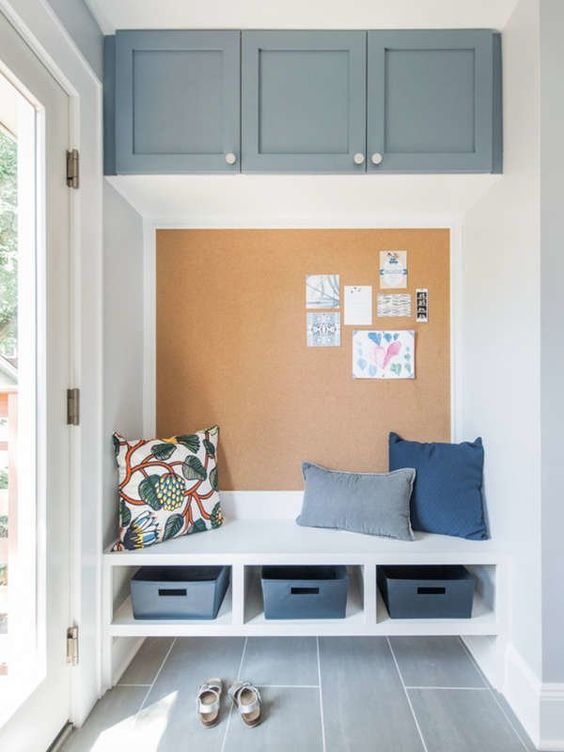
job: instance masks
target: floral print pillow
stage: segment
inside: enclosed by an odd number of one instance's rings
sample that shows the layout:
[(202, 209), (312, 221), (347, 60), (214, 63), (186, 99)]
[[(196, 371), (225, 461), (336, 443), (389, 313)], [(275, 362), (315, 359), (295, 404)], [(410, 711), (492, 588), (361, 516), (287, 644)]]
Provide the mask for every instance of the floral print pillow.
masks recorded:
[(217, 448), (220, 428), (215, 426), (192, 434), (182, 435), (164, 439), (129, 441), (116, 432), (113, 437), (119, 473), (119, 538), (113, 550), (138, 549), (173, 538), (219, 527), (223, 523), (218, 487)]

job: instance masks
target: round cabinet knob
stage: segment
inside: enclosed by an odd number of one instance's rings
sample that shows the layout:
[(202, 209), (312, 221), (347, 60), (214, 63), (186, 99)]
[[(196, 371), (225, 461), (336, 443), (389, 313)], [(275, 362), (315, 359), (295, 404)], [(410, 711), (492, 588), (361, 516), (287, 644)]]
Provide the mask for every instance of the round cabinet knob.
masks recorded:
[(365, 159), (365, 155), (362, 153), (355, 153), (353, 159), (354, 163), (358, 165), (362, 165), (364, 163)]
[(237, 157), (235, 153), (231, 152), (225, 154), (225, 162), (230, 165), (234, 165), (237, 161)]
[(371, 155), (371, 160), (372, 164), (377, 165), (381, 164), (383, 160), (383, 157), (381, 153), (377, 152), (376, 152)]

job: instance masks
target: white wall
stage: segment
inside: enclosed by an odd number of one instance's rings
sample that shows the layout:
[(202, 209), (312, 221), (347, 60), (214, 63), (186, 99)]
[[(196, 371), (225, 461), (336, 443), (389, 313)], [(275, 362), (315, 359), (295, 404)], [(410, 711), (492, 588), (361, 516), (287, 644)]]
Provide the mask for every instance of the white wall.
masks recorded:
[(102, 34), (97, 22), (88, 7), (83, 0), (47, 0), (82, 54), (86, 59), (100, 80), (102, 79), (103, 69), (102, 61), (103, 53), (102, 47), (103, 43)]
[(560, 0), (542, 0), (540, 18), (541, 64), (541, 337), (543, 345), (541, 360), (542, 454), (542, 580), (543, 606), (543, 681), (564, 683), (564, 461), (564, 397), (563, 392), (564, 338), (563, 282), (564, 278), (564, 237), (562, 220), (564, 215), (564, 152), (562, 140), (564, 133), (564, 55), (562, 45), (564, 37), (564, 3)]
[(504, 79), (504, 177), (467, 214), (463, 222), (461, 328), (462, 406), (461, 432), (467, 439), (482, 434), (486, 453), (485, 484), (492, 536), (509, 547), (515, 561), (512, 617), (509, 635), (515, 649), (537, 677), (541, 676), (541, 620), (540, 563), (541, 527), (540, 389), (540, 222), (539, 199), (539, 79), (538, 0), (520, 0), (503, 33)]
[(104, 484), (103, 513), (103, 538), (105, 547), (116, 540), (117, 532), (117, 496), (116, 492), (117, 472), (111, 437), (115, 429), (131, 438), (143, 437), (143, 226), (140, 215), (104, 180), (104, 414), (103, 418), (104, 436), (103, 480)]

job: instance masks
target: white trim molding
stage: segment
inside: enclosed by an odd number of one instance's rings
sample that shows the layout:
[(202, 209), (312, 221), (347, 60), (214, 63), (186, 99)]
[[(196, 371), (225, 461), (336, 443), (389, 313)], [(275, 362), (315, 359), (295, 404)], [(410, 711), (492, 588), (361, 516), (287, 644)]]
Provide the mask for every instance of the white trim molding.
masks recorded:
[(541, 686), (540, 697), (540, 740), (539, 749), (545, 752), (562, 752), (564, 749), (564, 683), (545, 683)]
[(143, 224), (143, 291), (144, 301), (143, 324), (143, 427), (145, 436), (156, 436), (156, 234), (157, 228), (152, 221), (144, 219)]
[(517, 650), (513, 644), (509, 644), (506, 651), (505, 678), (503, 694), (538, 750), (545, 752), (562, 752), (564, 748), (564, 683), (542, 683), (535, 673)]
[(72, 304), (72, 371), (69, 375), (69, 387), (81, 388), (81, 426), (73, 428), (71, 497), (75, 502), (71, 511), (72, 525), (75, 532), (72, 543), (73, 576), (70, 619), (81, 627), (81, 660), (71, 678), (70, 720), (78, 726), (83, 723), (101, 693), (101, 660), (100, 655), (102, 544), (102, 449), (103, 443), (102, 406), (103, 375), (102, 324), (103, 289), (102, 264), (102, 84), (46, 0), (0, 0), (0, 9), (70, 98), (70, 148), (78, 148), (81, 154), (80, 189), (70, 195), (71, 206)]
[(221, 491), (221, 499), (223, 510), (228, 518), (263, 520), (273, 519), (278, 520), (286, 520), (295, 519), (300, 513), (303, 497), (303, 491), (281, 491)]
[(461, 431), (463, 412), (462, 399), (463, 389), (462, 376), (463, 372), (462, 359), (463, 355), (462, 340), (462, 296), (463, 292), (462, 273), (462, 226), (460, 222), (449, 225), (450, 235), (450, 379), (451, 399), (450, 403), (451, 411), (451, 441), (455, 442), (464, 441)]

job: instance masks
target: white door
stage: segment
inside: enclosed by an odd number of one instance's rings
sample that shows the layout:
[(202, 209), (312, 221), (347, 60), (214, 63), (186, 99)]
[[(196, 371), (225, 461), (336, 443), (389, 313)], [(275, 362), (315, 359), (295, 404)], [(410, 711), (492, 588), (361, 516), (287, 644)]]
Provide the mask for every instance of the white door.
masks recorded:
[(70, 428), (66, 424), (66, 394), (70, 371), (70, 193), (65, 177), (65, 157), (69, 142), (69, 97), (0, 12), (0, 488), (0, 749), (12, 752), (44, 752), (69, 718), (70, 670), (66, 660), (66, 630), (69, 625), (70, 599), (70, 516), (69, 489)]

